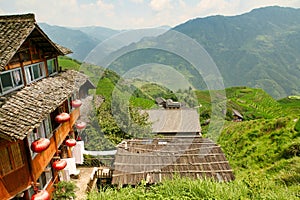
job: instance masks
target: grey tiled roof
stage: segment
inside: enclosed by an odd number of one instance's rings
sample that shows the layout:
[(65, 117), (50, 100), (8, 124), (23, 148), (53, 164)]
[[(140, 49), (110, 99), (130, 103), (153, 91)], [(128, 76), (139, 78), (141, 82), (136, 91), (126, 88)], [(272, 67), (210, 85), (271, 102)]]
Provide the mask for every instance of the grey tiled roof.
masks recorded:
[(61, 55), (67, 54), (71, 52), (65, 48), (58, 45), (54, 44), (40, 28), (37, 24), (35, 20), (34, 14), (25, 14), (21, 15), (14, 15), (0, 16), (0, 71), (3, 71), (5, 67), (27, 38), (34, 29), (38, 29), (39, 32), (42, 32), (43, 37), (48, 41), (50, 46), (54, 47), (59, 53)]
[(26, 87), (15, 93), (1, 97), (0, 106), (0, 137), (11, 140), (24, 139), (28, 133), (40, 124), (45, 117), (53, 111), (69, 97), (74, 91), (78, 91), (81, 85), (82, 85), (87, 81), (88, 77), (85, 75), (76, 71), (70, 70), (56, 75), (56, 76), (45, 78)]
[(25, 15), (20, 15), (4, 16), (0, 16), (0, 66), (0, 70), (2, 70), (22, 44), (35, 27), (35, 22), (34, 15), (32, 14), (29, 14)]
[(160, 109), (146, 110), (146, 111), (149, 115), (149, 119), (152, 123), (152, 131), (155, 133), (160, 133), (165, 132), (163, 133), (180, 132), (201, 132), (201, 129), (199, 121), (199, 116), (196, 109), (191, 109), (185, 108), (187, 109)]
[(216, 144), (208, 138), (203, 138), (198, 135), (191, 137), (184, 137), (183, 135), (180, 137), (168, 137), (149, 139), (136, 139), (126, 140), (119, 144), (116, 152), (114, 163), (114, 169), (112, 181), (113, 184), (124, 185), (124, 184), (137, 185), (149, 175), (152, 179), (151, 183), (158, 183), (165, 179), (169, 179), (177, 175), (188, 177), (196, 179), (203, 178), (211, 178), (217, 181), (231, 181), (235, 178), (232, 170), (220, 146)]

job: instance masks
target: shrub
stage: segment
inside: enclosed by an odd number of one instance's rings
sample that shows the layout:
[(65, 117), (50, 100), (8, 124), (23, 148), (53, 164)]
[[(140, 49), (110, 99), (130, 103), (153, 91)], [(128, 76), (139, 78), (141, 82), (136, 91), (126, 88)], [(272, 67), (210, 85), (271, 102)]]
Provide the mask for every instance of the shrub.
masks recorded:
[(53, 194), (53, 199), (56, 200), (62, 200), (62, 199), (66, 200), (75, 199), (76, 197), (75, 192), (76, 186), (73, 182), (61, 181), (56, 184), (55, 185), (55, 190)]

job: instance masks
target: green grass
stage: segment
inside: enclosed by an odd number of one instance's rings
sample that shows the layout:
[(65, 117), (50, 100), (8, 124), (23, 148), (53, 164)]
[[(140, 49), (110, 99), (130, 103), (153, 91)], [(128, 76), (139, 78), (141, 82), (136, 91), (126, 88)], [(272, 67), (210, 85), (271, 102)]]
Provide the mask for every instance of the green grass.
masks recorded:
[(71, 69), (79, 71), (78, 70), (80, 69), (81, 63), (78, 61), (66, 56), (60, 56), (58, 59), (59, 66), (61, 66), (63, 70), (66, 70)]
[(132, 97), (130, 100), (130, 105), (131, 105), (138, 108), (145, 109), (150, 109), (156, 106), (155, 102), (152, 100), (147, 99), (143, 98)]
[(185, 200), (194, 199), (204, 199), (227, 200), (250, 199), (272, 199), (276, 200), (281, 199), (292, 200), (300, 198), (300, 193), (297, 187), (292, 188), (288, 188), (284, 185), (278, 184), (266, 177), (262, 178), (256, 176), (254, 172), (253, 175), (244, 180), (238, 180), (227, 183), (222, 183), (209, 180), (193, 180), (186, 178), (176, 178), (172, 180), (166, 180), (161, 184), (155, 185), (148, 188), (142, 185), (140, 185), (135, 188), (128, 187), (119, 189), (109, 188), (102, 192), (99, 193), (93, 192), (89, 194), (88, 199), (114, 199), (118, 200), (137, 199), (159, 199), (163, 200), (168, 199), (177, 200), (187, 199)]

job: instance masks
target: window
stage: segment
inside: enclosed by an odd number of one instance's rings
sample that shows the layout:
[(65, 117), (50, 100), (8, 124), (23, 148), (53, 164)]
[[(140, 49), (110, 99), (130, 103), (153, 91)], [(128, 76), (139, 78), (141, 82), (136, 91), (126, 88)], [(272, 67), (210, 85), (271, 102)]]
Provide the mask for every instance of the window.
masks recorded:
[(21, 147), (21, 143), (19, 142), (15, 142), (17, 143), (9, 143), (5, 145), (1, 146), (0, 151), (0, 161), (1, 159), (0, 166), (0, 175), (5, 175), (11, 172), (12, 171), (24, 166), (24, 161), (22, 156)]
[(18, 69), (15, 69), (3, 72), (0, 75), (0, 92), (1, 94), (5, 94), (17, 89), (23, 86), (24, 86), (22, 72), (20, 68), (16, 68)]
[[(37, 139), (40, 138), (50, 138), (52, 136), (52, 132), (50, 116), (47, 116), (47, 118), (43, 120), (39, 127), (34, 129), (27, 137), (29, 145)], [(31, 157), (33, 158), (38, 154), (32, 151), (31, 152)]]
[(38, 63), (31, 65), (25, 67), (25, 72), (27, 84), (31, 83), (32, 82), (36, 81), (44, 77), (45, 77), (45, 69), (44, 62), (39, 62), (41, 63)]
[[(36, 187), (40, 190), (46, 189), (50, 182), (53, 178), (53, 172), (51, 168), (51, 166), (49, 163), (48, 165), (45, 169), (44, 171), (38, 179), (37, 182), (38, 183), (40, 184)], [(32, 196), (34, 193), (34, 187), (32, 187), (27, 191), (29, 192), (29, 196)]]
[(48, 164), (44, 171), (39, 178), (38, 181), (40, 184), (40, 188), (42, 189), (46, 189), (46, 188), (51, 180), (52, 180), (53, 176), (51, 164)]
[(53, 59), (47, 60), (47, 62), (48, 74), (50, 75), (54, 74), (58, 72), (57, 60), (55, 58)]

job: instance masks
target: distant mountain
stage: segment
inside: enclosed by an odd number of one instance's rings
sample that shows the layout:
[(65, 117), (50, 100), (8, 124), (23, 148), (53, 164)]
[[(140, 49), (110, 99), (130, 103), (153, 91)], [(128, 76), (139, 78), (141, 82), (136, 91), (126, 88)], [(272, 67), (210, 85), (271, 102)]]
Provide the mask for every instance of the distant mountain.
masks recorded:
[(175, 30), (183, 33), (198, 41), (208, 52), (214, 60), (223, 76), (226, 87), (233, 86), (244, 85), (254, 87), (262, 88), (274, 97), (279, 98), (292, 94), (300, 92), (300, 9), (286, 8), (274, 6), (256, 9), (248, 13), (237, 16), (228, 17), (222, 16), (215, 16), (204, 18), (200, 18), (191, 20), (174, 28)]
[[(183, 33), (200, 43), (210, 55), (213, 59), (222, 75), (224, 81), (225, 87), (238, 86), (245, 86), (262, 88), (274, 97), (279, 98), (294, 94), (300, 94), (300, 9), (288, 8), (274, 6), (256, 9), (248, 13), (236, 16), (212, 16), (190, 20), (173, 28), (173, 30)], [(102, 41), (118, 32), (119, 31), (98, 27), (68, 28), (40, 24), (44, 31), (56, 42), (72, 49), (74, 53), (71, 57), (83, 61), (90, 52)], [(173, 67), (186, 76), (191, 84), (198, 89), (207, 89), (203, 80), (194, 75), (198, 72), (193, 70), (187, 61), (171, 53), (153, 49), (138, 50), (119, 57), (110, 67), (118, 73), (122, 74), (134, 67), (149, 63), (155, 63), (167, 65)], [(126, 44), (124, 48), (134, 49), (135, 46), (152, 43), (157, 43), (168, 40), (167, 33), (156, 38), (147, 38), (129, 45)], [(101, 65), (104, 63), (95, 63)]]
[(119, 31), (114, 30), (106, 28), (98, 27), (89, 27), (73, 28), (57, 26), (49, 25), (45, 23), (40, 23), (39, 25), (48, 36), (55, 42), (61, 45), (71, 49), (74, 53), (69, 56), (77, 60), (83, 61), (91, 50), (92, 50), (102, 41), (106, 39), (119, 32)]
[[(224, 80), (225, 87), (240, 86), (247, 86), (251, 87), (262, 88), (276, 98), (281, 98), (293, 94), (300, 94), (300, 9), (286, 8), (274, 6), (256, 9), (248, 13), (236, 16), (214, 16), (203, 18), (194, 19), (173, 28), (173, 30), (183, 33), (200, 43), (210, 55), (216, 64)], [(131, 69), (130, 68), (148, 63), (157, 63), (172, 66), (186, 76), (191, 83), (198, 89), (206, 89), (204, 81), (194, 75), (198, 72), (193, 70), (185, 60), (171, 53), (152, 49), (146, 49), (129, 53), (116, 60), (110, 67), (117, 72), (121, 74)], [(154, 39), (150, 38), (148, 42), (144, 40), (139, 43), (123, 48), (134, 49), (134, 46), (141, 46), (148, 43), (157, 43), (168, 40), (167, 33)]]
[(115, 30), (103, 27), (95, 26), (90, 26), (86, 27), (79, 27), (73, 28), (71, 29), (78, 30), (79, 30), (96, 39), (99, 41), (102, 41), (120, 32), (119, 30)]

